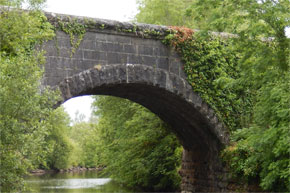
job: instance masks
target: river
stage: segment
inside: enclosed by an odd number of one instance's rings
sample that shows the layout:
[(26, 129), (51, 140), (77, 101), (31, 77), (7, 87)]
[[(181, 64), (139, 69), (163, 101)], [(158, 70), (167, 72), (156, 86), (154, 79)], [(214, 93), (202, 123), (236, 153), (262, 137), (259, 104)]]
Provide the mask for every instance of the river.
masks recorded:
[(72, 173), (56, 173), (46, 174), (38, 176), (30, 176), (26, 178), (26, 182), (28, 187), (29, 192), (46, 193), (62, 192), (63, 193), (88, 193), (92, 192), (96, 193), (105, 192), (116, 192), (121, 193), (119, 192), (126, 193), (133, 192), (133, 190), (120, 186), (109, 178), (103, 178), (99, 177), (96, 171), (82, 171), (84, 172)]

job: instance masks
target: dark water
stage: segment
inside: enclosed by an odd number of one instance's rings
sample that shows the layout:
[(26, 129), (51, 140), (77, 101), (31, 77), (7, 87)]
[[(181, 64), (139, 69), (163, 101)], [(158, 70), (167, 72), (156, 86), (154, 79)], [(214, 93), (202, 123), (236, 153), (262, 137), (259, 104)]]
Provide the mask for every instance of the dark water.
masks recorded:
[(58, 192), (67, 193), (89, 193), (93, 192), (97, 193), (104, 192), (128, 193), (133, 191), (121, 186), (114, 182), (109, 178), (99, 178), (96, 171), (86, 171), (78, 173), (61, 173), (47, 174), (39, 176), (30, 176), (26, 178), (26, 184), (27, 182), (29, 192), (50, 193)]

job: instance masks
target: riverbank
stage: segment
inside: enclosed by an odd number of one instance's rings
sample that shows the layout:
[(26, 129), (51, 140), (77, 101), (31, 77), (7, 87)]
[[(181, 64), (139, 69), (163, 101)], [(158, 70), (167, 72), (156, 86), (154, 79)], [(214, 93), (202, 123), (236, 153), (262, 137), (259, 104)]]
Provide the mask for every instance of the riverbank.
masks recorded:
[(76, 172), (93, 171), (99, 172), (103, 170), (106, 167), (101, 167), (89, 168), (83, 167), (77, 166), (79, 167), (74, 167), (66, 169), (51, 169), (47, 170), (43, 169), (36, 169), (29, 172), (31, 176), (32, 175), (42, 175), (50, 173), (65, 173)]

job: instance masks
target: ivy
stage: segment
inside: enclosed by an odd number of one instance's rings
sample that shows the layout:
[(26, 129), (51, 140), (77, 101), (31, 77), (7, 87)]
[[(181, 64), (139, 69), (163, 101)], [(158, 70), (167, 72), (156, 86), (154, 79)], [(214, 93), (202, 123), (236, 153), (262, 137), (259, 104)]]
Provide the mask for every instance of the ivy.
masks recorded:
[(70, 36), (70, 43), (72, 47), (71, 50), (71, 58), (76, 51), (76, 50), (79, 46), (86, 32), (86, 28), (87, 26), (81, 23), (80, 23), (75, 19), (68, 18), (68, 21), (62, 21), (59, 17), (58, 20), (58, 29), (64, 32)]
[(173, 46), (175, 49), (181, 56), (184, 63), (183, 69), (187, 76), (187, 81), (192, 87), (193, 91), (198, 93), (203, 100), (208, 103), (215, 112), (221, 122), (223, 122), (231, 131), (239, 128), (243, 122), (240, 117), (243, 112), (247, 112), (248, 107), (250, 106), (250, 102), (245, 105), (244, 99), (247, 93), (243, 93), (241, 89), (231, 87), (231, 84), (240, 76), (237, 67), (237, 63), (239, 58), (237, 53), (233, 52), (229, 46), (230, 42), (222, 39), (218, 37), (210, 36), (206, 39), (200, 37), (198, 33), (194, 33), (192, 29), (181, 27), (171, 27), (172, 33), (166, 36), (164, 43)]

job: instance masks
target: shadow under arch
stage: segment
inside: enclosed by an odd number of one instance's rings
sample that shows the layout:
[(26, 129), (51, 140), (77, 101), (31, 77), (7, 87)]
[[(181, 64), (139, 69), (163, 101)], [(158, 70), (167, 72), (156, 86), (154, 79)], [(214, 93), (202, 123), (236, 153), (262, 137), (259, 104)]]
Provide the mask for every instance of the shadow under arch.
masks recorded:
[[(137, 64), (116, 64), (112, 65), (96, 66), (80, 73), (64, 79), (57, 86), (62, 95), (62, 100), (59, 104), (74, 97), (85, 95), (110, 95), (128, 99), (142, 105), (150, 110), (157, 115), (170, 126), (184, 148), (182, 168), (180, 172), (183, 180), (181, 189), (185, 191), (189, 190), (202, 191), (219, 191), (222, 189), (217, 185), (218, 177), (216, 173), (220, 173), (223, 169), (219, 160), (219, 153), (223, 146), (227, 144), (229, 139), (227, 129), (218, 120), (214, 112), (197, 94), (193, 92), (191, 86), (182, 78), (165, 70), (145, 65)], [(186, 187), (188, 186), (197, 186), (195, 187)]]

